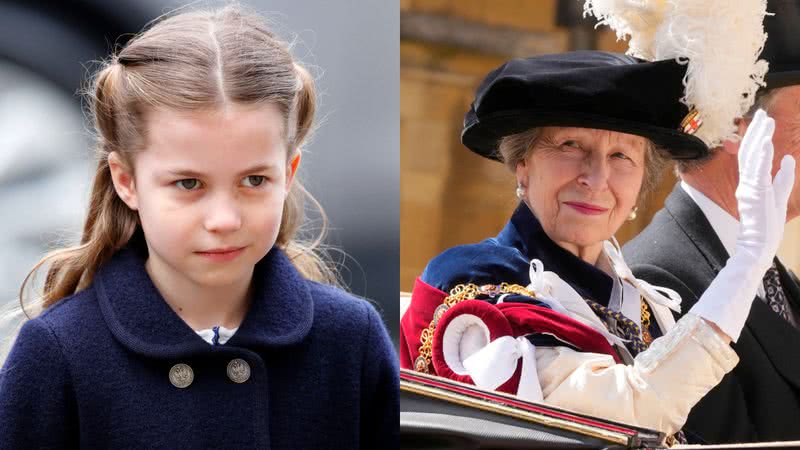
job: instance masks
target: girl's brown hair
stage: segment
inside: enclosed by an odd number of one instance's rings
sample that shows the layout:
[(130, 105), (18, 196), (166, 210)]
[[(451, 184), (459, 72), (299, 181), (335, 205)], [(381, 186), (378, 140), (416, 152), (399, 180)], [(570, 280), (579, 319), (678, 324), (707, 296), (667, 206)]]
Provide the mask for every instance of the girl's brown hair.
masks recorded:
[[(60, 299), (83, 289), (90, 283), (99, 267), (128, 242), (140, 226), (138, 215), (119, 198), (113, 186), (108, 161), (110, 152), (118, 153), (126, 165), (133, 169), (133, 155), (144, 148), (146, 137), (146, 113), (154, 107), (178, 111), (219, 108), (231, 103), (248, 105), (269, 104), (277, 106), (285, 120), (284, 131), (287, 148), (287, 163), (294, 157), (312, 129), (316, 105), (314, 79), (292, 56), (286, 44), (273, 34), (259, 15), (244, 11), (238, 6), (229, 6), (215, 11), (189, 11), (161, 19), (133, 38), (96, 73), (87, 97), (97, 137), (96, 154), (98, 160), (87, 216), (79, 245), (57, 250), (46, 255), (29, 273), (20, 288), (20, 301), (23, 307), (26, 285), (43, 265), (48, 264), (41, 301), (41, 307), (49, 307)], [(336, 284), (336, 274), (326, 263), (319, 250), (325, 229), (326, 217), (320, 206), (295, 178), (283, 209), (283, 217), (275, 245), (285, 251), (301, 273), (309, 279)], [(304, 204), (307, 199), (320, 210), (323, 226), (312, 242), (299, 241), (296, 236), (305, 219)]]

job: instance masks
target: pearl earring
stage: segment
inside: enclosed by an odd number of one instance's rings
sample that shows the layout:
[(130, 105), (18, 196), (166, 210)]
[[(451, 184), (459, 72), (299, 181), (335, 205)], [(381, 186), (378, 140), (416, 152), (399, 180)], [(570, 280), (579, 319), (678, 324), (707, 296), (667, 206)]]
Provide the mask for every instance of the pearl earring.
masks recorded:
[(521, 184), (518, 184), (516, 188), (516, 196), (518, 199), (523, 200), (525, 196), (525, 190)]
[(632, 210), (627, 219), (629, 221), (634, 221), (637, 217), (638, 206)]

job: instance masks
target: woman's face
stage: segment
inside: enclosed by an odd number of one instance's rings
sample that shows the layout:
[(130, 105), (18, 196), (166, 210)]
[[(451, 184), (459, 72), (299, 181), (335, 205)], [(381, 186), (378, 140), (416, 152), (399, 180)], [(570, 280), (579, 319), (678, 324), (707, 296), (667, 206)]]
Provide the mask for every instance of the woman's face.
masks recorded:
[(564, 248), (578, 254), (577, 249), (601, 244), (618, 230), (634, 208), (643, 181), (647, 140), (642, 137), (611, 131), (582, 128), (556, 127), (544, 127), (529, 154), (516, 168), (517, 182), (522, 185), (528, 203), (549, 237)]
[(236, 285), (249, 282), (254, 265), (274, 246), (282, 218), (282, 210), (296, 165), (287, 163), (287, 152), (282, 133), (283, 119), (277, 108), (270, 106), (247, 107), (234, 104), (224, 110), (183, 113), (167, 110), (156, 110), (147, 116), (147, 145), (134, 159), (134, 173), (122, 199), (138, 212), (149, 250), (149, 266), (174, 283), (213, 287)]

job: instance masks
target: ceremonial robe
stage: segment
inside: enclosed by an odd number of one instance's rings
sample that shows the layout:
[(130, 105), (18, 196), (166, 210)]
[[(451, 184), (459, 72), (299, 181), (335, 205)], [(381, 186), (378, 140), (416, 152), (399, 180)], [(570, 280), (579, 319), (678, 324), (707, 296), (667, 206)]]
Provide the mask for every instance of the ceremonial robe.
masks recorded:
[[(691, 407), (736, 364), (737, 356), (702, 319), (694, 315), (676, 324), (661, 304), (648, 304), (657, 317), (653, 331), (657, 334), (676, 328), (667, 338), (656, 340), (650, 349), (638, 355), (632, 365), (619, 364), (615, 355), (584, 351), (573, 346), (539, 342), (535, 350), (536, 371), (544, 402), (587, 414), (673, 433), (680, 429)], [(436, 295), (416, 295), (438, 289), (442, 296), (455, 286), (466, 283), (498, 285), (503, 282), (524, 285), (531, 283), (531, 260), (539, 260), (547, 271), (555, 272), (577, 295), (579, 302), (567, 298), (559, 299), (566, 308), (565, 321), (577, 320), (590, 328), (605, 326), (595, 315), (592, 321), (585, 313), (588, 307), (581, 299), (590, 299), (607, 306), (613, 306), (614, 298), (624, 292), (622, 303), (617, 305), (620, 311), (634, 311), (633, 316), (641, 311), (640, 296), (632, 284), (615, 273), (609, 274), (583, 261), (551, 241), (525, 203), (519, 205), (509, 222), (497, 237), (478, 243), (449, 249), (431, 261), (418, 281), (409, 307), (401, 322), (401, 366), (413, 369), (420, 345), (420, 334), (431, 319), (436, 305), (431, 300)], [(562, 340), (571, 341), (570, 336), (555, 336)], [(520, 386), (533, 380), (519, 379)]]

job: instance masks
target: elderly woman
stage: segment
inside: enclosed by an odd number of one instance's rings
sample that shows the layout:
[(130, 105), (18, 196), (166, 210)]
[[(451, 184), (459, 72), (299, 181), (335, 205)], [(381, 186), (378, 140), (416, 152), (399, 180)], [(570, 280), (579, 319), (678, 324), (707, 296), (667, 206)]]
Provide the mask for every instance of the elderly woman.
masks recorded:
[(482, 156), (503, 161), (515, 175), (520, 204), (500, 234), (479, 243), (451, 248), (432, 260), (417, 281), (408, 310), (401, 321), (401, 366), (601, 417), (674, 433), (680, 430), (691, 407), (739, 362), (730, 342), (737, 339), (761, 279), (772, 261), (782, 234), (788, 194), (793, 182), (793, 160), (788, 159), (773, 181), (771, 171), (773, 121), (759, 111), (745, 138), (739, 156), (742, 169), (737, 196), (742, 226), (736, 252), (700, 301), (676, 323), (670, 310), (680, 311), (680, 298), (675, 292), (655, 287), (633, 277), (624, 262), (613, 235), (628, 218), (635, 217), (636, 207), (656, 183), (666, 158), (697, 158), (707, 153), (707, 146), (693, 134), (701, 124), (699, 117), (680, 102), (686, 68), (672, 60), (646, 62), (622, 55), (600, 52), (577, 52), (509, 61), (490, 74), (482, 84), (466, 117), (462, 138), (465, 145)]

